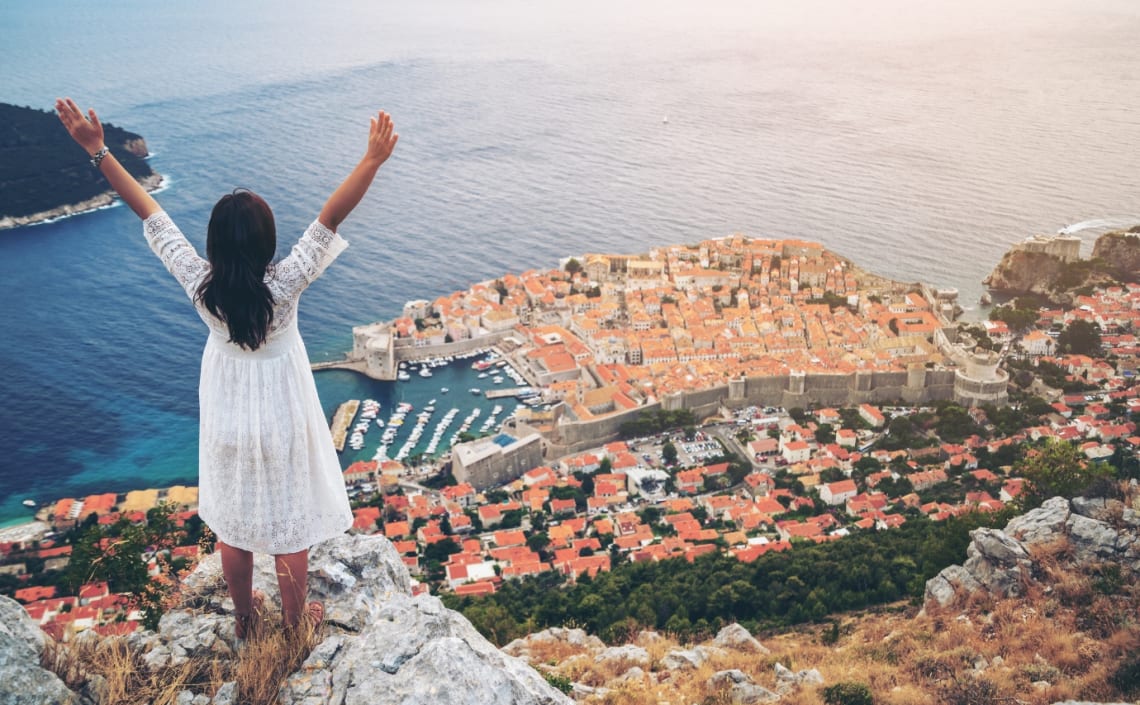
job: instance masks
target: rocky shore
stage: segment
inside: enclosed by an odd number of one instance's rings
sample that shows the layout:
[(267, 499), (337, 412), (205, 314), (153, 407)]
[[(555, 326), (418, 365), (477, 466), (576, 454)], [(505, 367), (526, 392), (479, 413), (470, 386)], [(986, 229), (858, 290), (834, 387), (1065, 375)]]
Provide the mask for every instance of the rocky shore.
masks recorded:
[[(0, 218), (0, 230), (4, 230), (24, 226), (50, 222), (67, 217), (73, 216), (107, 207), (113, 204), (117, 198), (113, 190), (109, 190), (96, 196), (74, 204), (69, 204), (24, 216), (15, 217), (7, 216)], [(158, 174), (153, 174), (138, 180), (149, 193), (160, 189), (165, 184), (162, 176)]]

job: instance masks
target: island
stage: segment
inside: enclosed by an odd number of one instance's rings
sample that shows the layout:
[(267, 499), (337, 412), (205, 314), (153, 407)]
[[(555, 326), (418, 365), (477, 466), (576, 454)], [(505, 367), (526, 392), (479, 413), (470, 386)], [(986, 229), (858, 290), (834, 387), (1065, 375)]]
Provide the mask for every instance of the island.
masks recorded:
[[(51, 111), (0, 103), (0, 230), (38, 223), (107, 206), (116, 196), (98, 170), (92, 167), (82, 149), (71, 140), (55, 114)], [(146, 160), (150, 153), (142, 136), (104, 122), (105, 143), (123, 165), (147, 190), (152, 191), (160, 186), (163, 177), (153, 172)]]

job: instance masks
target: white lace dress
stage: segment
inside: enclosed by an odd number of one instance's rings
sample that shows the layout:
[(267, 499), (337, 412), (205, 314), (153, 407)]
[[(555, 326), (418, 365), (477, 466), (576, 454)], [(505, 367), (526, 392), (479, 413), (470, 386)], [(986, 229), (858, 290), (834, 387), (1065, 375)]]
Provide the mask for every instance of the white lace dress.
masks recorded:
[[(220, 540), (235, 547), (261, 553), (282, 554), (302, 550), (347, 531), (353, 520), (327, 421), (321, 407), (306, 350), (298, 330), (296, 313), (299, 296), (348, 245), (338, 234), (314, 221), (285, 259), (271, 268), (265, 280), (275, 300), (274, 317), (265, 343), (254, 352), (231, 343), (226, 325), (197, 303), (197, 311), (210, 330), (200, 365), (199, 514)], [(148, 244), (191, 298), (210, 267), (165, 213), (154, 214), (143, 223)]]

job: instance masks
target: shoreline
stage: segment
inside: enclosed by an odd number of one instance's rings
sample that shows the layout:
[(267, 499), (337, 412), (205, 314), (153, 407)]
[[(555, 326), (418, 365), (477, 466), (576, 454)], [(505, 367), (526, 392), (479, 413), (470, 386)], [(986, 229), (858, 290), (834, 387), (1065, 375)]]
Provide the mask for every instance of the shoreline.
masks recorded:
[[(90, 199), (74, 204), (67, 204), (26, 216), (0, 218), (0, 231), (51, 223), (67, 218), (115, 206), (121, 202), (113, 190), (108, 190)], [(148, 193), (155, 193), (164, 189), (169, 183), (162, 175), (157, 173), (139, 180)]]

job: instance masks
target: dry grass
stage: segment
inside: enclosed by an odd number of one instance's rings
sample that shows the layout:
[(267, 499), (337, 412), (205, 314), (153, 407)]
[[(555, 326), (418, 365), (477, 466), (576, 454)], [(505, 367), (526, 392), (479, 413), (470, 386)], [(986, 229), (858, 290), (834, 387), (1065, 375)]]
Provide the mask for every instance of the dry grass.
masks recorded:
[[(1028, 584), (1023, 597), (1001, 600), (979, 594), (951, 607), (922, 613), (904, 604), (842, 617), (837, 643), (824, 644), (825, 626), (815, 625), (759, 636), (771, 654), (732, 653), (715, 657), (698, 669), (653, 674), (665, 653), (680, 646), (674, 641), (648, 645), (654, 658), (646, 678), (620, 681), (624, 664), (594, 664), (592, 657), (576, 656), (551, 669), (585, 684), (610, 688), (608, 694), (591, 696), (586, 702), (604, 705), (639, 705), (651, 703), (726, 705), (732, 701), (727, 691), (710, 690), (708, 679), (717, 671), (736, 668), (749, 675), (756, 684), (776, 691), (773, 665), (778, 662), (794, 671), (817, 668), (828, 685), (846, 681), (868, 684), (878, 705), (971, 705), (1011, 703), (1044, 705), (1068, 699), (1105, 700), (1127, 698), (1110, 684), (1118, 665), (1140, 649), (1140, 588), (1133, 579), (1121, 580), (1112, 566), (1094, 565), (1075, 570), (1064, 565), (1070, 551), (1065, 543), (1042, 547), (1037, 556), (1045, 583)], [(783, 705), (823, 705), (822, 687), (804, 686), (785, 694), (780, 701)]]
[(126, 638), (80, 639), (65, 645), (48, 639), (41, 665), (56, 673), (74, 690), (87, 689), (99, 705), (174, 705), (180, 692), (187, 690), (212, 697), (224, 683), (234, 681), (236, 688), (235, 702), (245, 705), (272, 705), (277, 702), (278, 690), (288, 675), (297, 670), (323, 635), (322, 626), (303, 628), (287, 634), (276, 616), (270, 614), (259, 630), (242, 644), (235, 653), (218, 653), (208, 657), (193, 658), (177, 666), (170, 665), (152, 669), (145, 664), (144, 654), (132, 648)]

